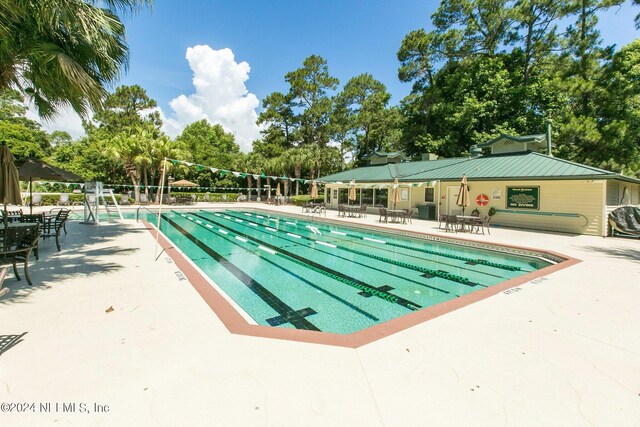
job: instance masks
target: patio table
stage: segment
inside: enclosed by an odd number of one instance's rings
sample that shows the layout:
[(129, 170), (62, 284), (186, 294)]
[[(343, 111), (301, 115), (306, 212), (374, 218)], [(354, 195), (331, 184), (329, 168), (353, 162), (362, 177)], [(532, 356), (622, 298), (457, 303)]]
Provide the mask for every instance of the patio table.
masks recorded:
[(406, 211), (403, 209), (387, 209), (388, 218), (387, 222), (404, 223), (406, 222)]
[[(474, 221), (474, 220), (478, 220), (480, 218), (478, 216), (466, 215), (456, 215), (456, 219), (461, 220), (461, 227), (459, 231), (464, 232), (466, 232), (465, 225), (472, 226)], [(468, 230), (470, 231), (473, 229), (471, 228)]]
[(361, 205), (344, 205), (345, 210), (348, 214), (349, 217), (355, 217), (359, 212), (361, 208)]

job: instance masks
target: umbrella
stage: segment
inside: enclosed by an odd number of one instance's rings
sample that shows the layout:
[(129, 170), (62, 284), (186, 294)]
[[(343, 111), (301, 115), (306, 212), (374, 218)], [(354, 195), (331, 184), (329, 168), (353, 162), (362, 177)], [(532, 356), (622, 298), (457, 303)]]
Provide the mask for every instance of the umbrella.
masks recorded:
[(43, 161), (35, 158), (30, 157), (20, 162), (21, 164), (18, 170), (19, 176), (21, 180), (29, 179), (30, 211), (31, 214), (33, 205), (32, 200), (32, 182), (34, 178), (39, 179), (60, 181), (69, 182), (77, 182), (82, 181), (82, 178), (72, 173), (60, 168), (50, 165)]
[(350, 186), (348, 194), (348, 200), (351, 201), (355, 201), (357, 198), (356, 190), (356, 186), (355, 179), (352, 179), (350, 183)]
[(175, 187), (195, 187), (199, 185), (197, 184), (187, 180), (183, 179), (184, 180), (180, 180), (169, 183), (170, 186)]
[(311, 196), (312, 199), (314, 199), (318, 198), (318, 190), (316, 181), (314, 180), (312, 183), (310, 196)]
[(470, 205), (469, 194), (469, 190), (467, 182), (467, 178), (466, 175), (463, 175), (461, 182), (460, 190), (456, 201), (456, 205), (462, 207), (462, 212), (464, 216), (464, 208)]
[(7, 212), (7, 204), (19, 205), (22, 203), (19, 182), (18, 172), (13, 162), (15, 159), (5, 142), (2, 142), (0, 149), (0, 197), (4, 206), (4, 225), (6, 230), (8, 221)]
[(393, 206), (395, 211), (396, 205), (400, 200), (400, 190), (398, 180), (396, 177), (394, 180), (393, 186), (392, 197)]

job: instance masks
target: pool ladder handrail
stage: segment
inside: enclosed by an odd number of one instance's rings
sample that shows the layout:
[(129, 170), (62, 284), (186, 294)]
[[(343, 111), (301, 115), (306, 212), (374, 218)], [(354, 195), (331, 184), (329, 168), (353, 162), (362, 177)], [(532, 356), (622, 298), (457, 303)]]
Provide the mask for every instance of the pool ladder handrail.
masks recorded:
[(309, 217), (313, 217), (317, 214), (319, 217), (323, 212), (325, 217), (326, 217), (326, 208), (323, 206), (316, 206), (307, 214)]
[(150, 210), (147, 206), (139, 206), (136, 210), (136, 222), (139, 222), (139, 212), (141, 209), (145, 209), (146, 210), (157, 218), (158, 216), (158, 212), (154, 212)]

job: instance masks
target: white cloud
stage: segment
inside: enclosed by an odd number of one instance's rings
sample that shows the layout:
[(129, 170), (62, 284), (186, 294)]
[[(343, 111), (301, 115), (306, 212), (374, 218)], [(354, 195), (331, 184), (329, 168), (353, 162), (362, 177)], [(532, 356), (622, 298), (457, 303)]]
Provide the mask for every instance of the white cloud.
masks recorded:
[(86, 135), (82, 125), (82, 121), (76, 112), (69, 106), (62, 108), (51, 120), (43, 120), (38, 114), (35, 107), (32, 102), (28, 107), (26, 114), (26, 117), (41, 124), (43, 130), (50, 133), (54, 131), (65, 131), (69, 133), (74, 140)]
[(185, 126), (195, 121), (205, 119), (214, 124), (221, 124), (226, 131), (233, 133), (242, 151), (251, 151), (252, 141), (260, 137), (259, 128), (256, 124), (257, 115), (256, 110), (260, 104), (258, 98), (247, 90), (245, 83), (249, 78), (250, 67), (247, 62), (236, 63), (233, 52), (227, 48), (216, 50), (206, 45), (198, 45), (187, 49), (186, 58), (193, 73), (193, 84), (196, 91), (189, 95), (181, 94), (170, 102), (173, 114), (163, 118), (164, 125), (163, 129), (168, 135), (175, 136), (180, 133)]

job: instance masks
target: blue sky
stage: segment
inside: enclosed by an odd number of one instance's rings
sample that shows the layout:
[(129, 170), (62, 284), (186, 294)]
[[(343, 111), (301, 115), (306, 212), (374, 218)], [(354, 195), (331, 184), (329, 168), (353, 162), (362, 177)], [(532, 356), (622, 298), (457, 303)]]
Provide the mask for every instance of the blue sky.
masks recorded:
[[(144, 11), (125, 18), (130, 55), (130, 68), (119, 83), (128, 85), (137, 84), (143, 87), (150, 97), (157, 100), (167, 123), (166, 131), (173, 136), (190, 120), (206, 117), (213, 121), (218, 120), (230, 130), (248, 125), (260, 108), (261, 100), (272, 91), (285, 91), (289, 88), (283, 78), (286, 73), (302, 66), (303, 60), (311, 54), (320, 55), (328, 61), (329, 72), (344, 84), (350, 78), (366, 71), (385, 84), (392, 95), (391, 103), (395, 105), (410, 92), (410, 85), (398, 82), (396, 53), (404, 36), (412, 30), (420, 28), (430, 29), (430, 16), (438, 6), (439, 1), (415, 0), (260, 0), (176, 1), (156, 0), (152, 11)], [(638, 36), (632, 20), (640, 9), (629, 6), (612, 10), (601, 18), (601, 32), (606, 44), (625, 45)], [(187, 49), (198, 45), (210, 47), (193, 53), (190, 60), (185, 59)], [(233, 89), (229, 91), (214, 90), (211, 86), (221, 86), (230, 79)], [(208, 104), (204, 98), (221, 98), (220, 104)], [(254, 131), (235, 136), (239, 139), (249, 139)], [(194, 69), (201, 71), (195, 74), (202, 86), (194, 86)], [(179, 97), (181, 102), (170, 106), (171, 101)], [(203, 66), (217, 69), (216, 73), (205, 70)], [(248, 146), (246, 141), (242, 145), (246, 152)], [(234, 98), (245, 98), (235, 103)]]

